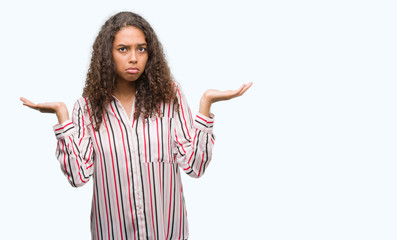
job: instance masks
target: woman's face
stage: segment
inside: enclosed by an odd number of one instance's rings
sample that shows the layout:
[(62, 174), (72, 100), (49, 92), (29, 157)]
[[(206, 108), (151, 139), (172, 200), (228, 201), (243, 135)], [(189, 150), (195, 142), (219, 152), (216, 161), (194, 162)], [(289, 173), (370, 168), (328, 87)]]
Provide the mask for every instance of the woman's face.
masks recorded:
[(116, 72), (118, 77), (118, 81), (127, 81), (132, 82), (137, 80), (143, 73), (148, 59), (147, 44), (144, 33), (139, 29), (130, 25), (119, 30), (116, 34), (114, 39), (112, 52), (116, 68)]

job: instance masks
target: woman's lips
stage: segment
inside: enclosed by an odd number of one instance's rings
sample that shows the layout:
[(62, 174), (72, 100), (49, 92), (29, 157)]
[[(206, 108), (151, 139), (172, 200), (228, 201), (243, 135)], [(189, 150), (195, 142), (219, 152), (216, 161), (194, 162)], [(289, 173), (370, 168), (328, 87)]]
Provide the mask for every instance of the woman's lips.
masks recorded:
[(137, 68), (129, 68), (125, 70), (127, 71), (126, 72), (131, 74), (138, 73), (139, 69)]

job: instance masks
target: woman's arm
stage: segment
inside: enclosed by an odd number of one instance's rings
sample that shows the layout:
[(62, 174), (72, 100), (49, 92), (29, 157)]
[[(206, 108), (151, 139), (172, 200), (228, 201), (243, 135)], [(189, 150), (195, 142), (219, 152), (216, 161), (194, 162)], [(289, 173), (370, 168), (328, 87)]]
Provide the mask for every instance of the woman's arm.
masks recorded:
[(176, 160), (181, 167), (189, 176), (198, 178), (202, 176), (211, 160), (212, 156), (212, 151), (215, 140), (215, 137), (213, 133), (214, 115), (210, 113), (211, 104), (219, 101), (231, 99), (240, 96), (251, 87), (252, 83), (242, 85), (238, 90), (221, 91), (215, 90), (207, 90), (201, 99), (199, 112), (193, 120), (190, 114), (190, 110), (185, 99), (179, 88), (177, 92), (180, 108), (175, 119), (175, 132), (176, 150), (175, 152)]
[(68, 110), (65, 104), (61, 102), (51, 102), (35, 104), (27, 99), (20, 98), (24, 105), (44, 113), (55, 113), (58, 119), (58, 124), (54, 126), (55, 135), (58, 141), (57, 143), (56, 156), (63, 172), (72, 186), (77, 187), (84, 185), (89, 179), (93, 172), (93, 145), (86, 126), (89, 121), (84, 115), (83, 107), (84, 101), (77, 101), (74, 107), (71, 121), (69, 118)]

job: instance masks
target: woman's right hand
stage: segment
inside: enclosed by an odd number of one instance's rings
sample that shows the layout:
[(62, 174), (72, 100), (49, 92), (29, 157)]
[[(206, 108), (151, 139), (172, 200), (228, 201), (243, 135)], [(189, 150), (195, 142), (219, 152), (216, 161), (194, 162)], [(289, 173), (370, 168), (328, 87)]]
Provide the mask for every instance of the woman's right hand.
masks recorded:
[(36, 104), (25, 98), (21, 97), (20, 99), (23, 103), (23, 105), (31, 108), (35, 110), (39, 111), (43, 113), (56, 113), (58, 120), (59, 123), (62, 123), (68, 120), (69, 120), (69, 115), (68, 110), (66, 106), (63, 102), (52, 102), (40, 103)]

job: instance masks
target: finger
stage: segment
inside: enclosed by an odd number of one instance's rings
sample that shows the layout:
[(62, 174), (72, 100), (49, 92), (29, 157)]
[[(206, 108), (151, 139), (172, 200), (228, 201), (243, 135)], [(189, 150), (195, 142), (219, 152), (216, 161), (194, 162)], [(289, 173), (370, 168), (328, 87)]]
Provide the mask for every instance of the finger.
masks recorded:
[(31, 105), (36, 105), (34, 103), (29, 100), (25, 98), (21, 97), (20, 99), (24, 104)]
[[(226, 93), (230, 96), (238, 96), (242, 93), (241, 92), (245, 91), (245, 89), (247, 86), (247, 84), (243, 84), (236, 90), (229, 90), (224, 92)], [(253, 84), (251, 83), (250, 83), (251, 85)]]
[(35, 110), (37, 110), (41, 112), (46, 112), (46, 111), (42, 105), (43, 104), (36, 104), (25, 98), (21, 97), (20, 99), (23, 103), (23, 105)]
[(247, 84), (243, 84), (238, 90), (237, 89), (233, 95), (233, 97), (238, 97), (244, 94), (248, 89), (249, 88), (252, 86), (252, 82), (251, 82)]
[(253, 84), (251, 81), (250, 83), (246, 84), (243, 89), (240, 93), (240, 96), (244, 94)]
[(244, 89), (245, 84), (241, 85), (237, 90), (228, 90), (223, 92), (226, 99), (230, 99), (240, 96), (241, 91), (245, 90)]
[(235, 93), (237, 94), (237, 97), (239, 95), (241, 91), (243, 91), (246, 84), (242, 84), (240, 88), (236, 90), (235, 89)]
[(34, 108), (35, 106), (36, 108), (36, 104), (35, 104), (27, 99), (22, 97), (20, 99), (23, 103), (23, 105)]

